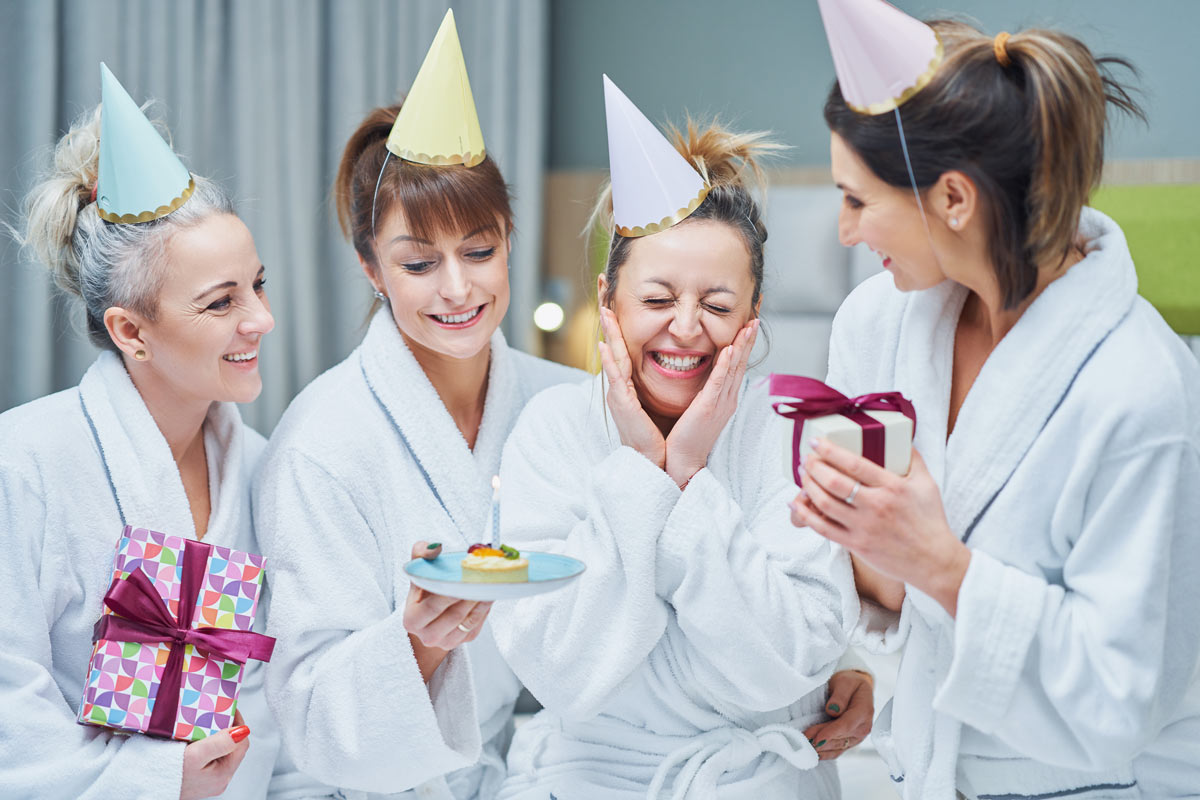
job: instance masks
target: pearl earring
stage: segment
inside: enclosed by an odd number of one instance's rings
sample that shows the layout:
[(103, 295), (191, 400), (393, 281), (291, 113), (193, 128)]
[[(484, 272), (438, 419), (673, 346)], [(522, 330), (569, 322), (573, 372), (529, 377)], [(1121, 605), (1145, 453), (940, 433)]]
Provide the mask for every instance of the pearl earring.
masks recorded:
[(959, 224), (959, 221), (957, 217), (952, 217), (950, 220), (950, 226), (953, 228), (957, 228)]

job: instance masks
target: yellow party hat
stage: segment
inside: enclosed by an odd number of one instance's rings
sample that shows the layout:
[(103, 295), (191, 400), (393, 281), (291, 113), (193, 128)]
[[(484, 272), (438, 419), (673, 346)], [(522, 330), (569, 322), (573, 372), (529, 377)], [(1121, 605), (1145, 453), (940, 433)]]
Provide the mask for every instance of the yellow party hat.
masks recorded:
[(398, 115), (387, 141), (387, 148), (393, 154), (405, 160), (430, 165), (464, 165), (470, 167), (481, 163), (486, 155), (484, 143), (452, 11), (448, 10)]

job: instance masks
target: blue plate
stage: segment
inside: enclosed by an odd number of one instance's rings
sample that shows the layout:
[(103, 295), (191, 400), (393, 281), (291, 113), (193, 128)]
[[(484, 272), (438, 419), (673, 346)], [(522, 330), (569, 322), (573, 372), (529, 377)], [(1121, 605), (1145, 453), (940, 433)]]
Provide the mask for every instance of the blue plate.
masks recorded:
[(431, 561), (418, 558), (407, 563), (404, 568), (413, 584), (432, 593), (468, 600), (487, 601), (514, 599), (545, 593), (564, 587), (584, 572), (585, 563), (564, 555), (536, 552), (522, 552), (522, 556), (529, 561), (529, 581), (516, 583), (478, 583), (462, 581), (461, 561), (468, 553), (460, 551), (442, 553)]

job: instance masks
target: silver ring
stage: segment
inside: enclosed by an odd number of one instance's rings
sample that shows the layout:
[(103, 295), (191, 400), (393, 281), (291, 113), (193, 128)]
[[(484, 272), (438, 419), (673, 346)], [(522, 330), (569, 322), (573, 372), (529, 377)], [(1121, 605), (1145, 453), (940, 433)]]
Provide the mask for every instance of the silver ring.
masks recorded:
[(470, 633), (473, 629), (465, 626), (461, 623), (456, 626), (459, 630), (465, 633)]
[(845, 502), (850, 506), (854, 506), (854, 500), (858, 492), (861, 487), (861, 483), (858, 481), (856, 481), (849, 495), (845, 498)]

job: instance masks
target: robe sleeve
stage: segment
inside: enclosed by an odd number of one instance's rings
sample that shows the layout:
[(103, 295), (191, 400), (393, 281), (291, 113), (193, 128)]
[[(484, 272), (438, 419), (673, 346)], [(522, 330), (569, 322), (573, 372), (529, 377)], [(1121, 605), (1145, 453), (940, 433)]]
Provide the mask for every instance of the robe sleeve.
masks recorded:
[[(48, 668), (52, 661), (51, 635), (56, 601), (52, 594), (43, 594), (40, 584), (44, 572), (55, 569), (41, 548), (47, 523), (43, 488), (21, 477), (17, 470), (0, 465), (0, 605), (0, 759), (0, 784), (6, 797), (66, 797), (95, 800), (117, 797), (150, 800), (178, 797), (181, 787), (185, 743), (138, 735), (122, 735), (100, 727), (76, 724), (76, 709), (70, 706)], [(66, 667), (85, 672), (87, 663)]]
[[(586, 719), (598, 713), (642, 664), (663, 635), (668, 615), (667, 604), (655, 593), (656, 536), (681, 493), (667, 474), (628, 446), (618, 447), (597, 463), (589, 463), (579, 426), (570, 424), (556, 407), (547, 408), (546, 393), (533, 400), (521, 417), (505, 447), (501, 470), (503, 540), (521, 549), (569, 555), (586, 563), (586, 572), (565, 589), (508, 603), (497, 603), (492, 610), (493, 631), (499, 649), (522, 682), (543, 705), (571, 719)], [(551, 390), (550, 397), (562, 396), (565, 392)]]
[(847, 646), (849, 634), (858, 619), (858, 601), (848, 557), (809, 529), (792, 526), (787, 503), (794, 494), (779, 474), (774, 459), (766, 470), (761, 453), (777, 453), (777, 444), (756, 438), (741, 445), (739, 478), (746, 487), (771, 487), (755, 493), (752, 507), (741, 508), (725, 485), (706, 467), (691, 478), (658, 537), (658, 591), (671, 605), (689, 646), (682, 655), (691, 679), (723, 702), (755, 711), (767, 711), (786, 706), (826, 683)]
[(267, 578), (271, 585), (269, 633), (278, 639), (266, 681), (267, 699), (279, 723), (282, 741), (297, 765), (320, 782), (367, 792), (395, 793), (476, 762), (481, 750), (469, 656), (457, 648), (439, 666), (428, 688), (423, 681), (403, 621), (403, 608), (394, 608), (390, 564), (352, 493), (320, 464), (293, 448), (276, 452), (264, 466), (256, 490), (254, 514), (260, 543), (268, 559)]
[(1196, 673), (1200, 649), (1200, 583), (1196, 579), (1200, 556), (1200, 458), (1190, 441), (1156, 442), (1104, 460), (1088, 487), (1079, 530), (1064, 565), (1061, 586), (1015, 568), (975, 549), (960, 592), (952, 664), (935, 700), (935, 708), (996, 737), (1024, 755), (1072, 769), (1097, 769), (1128, 761), (1158, 734), (1178, 707)]

